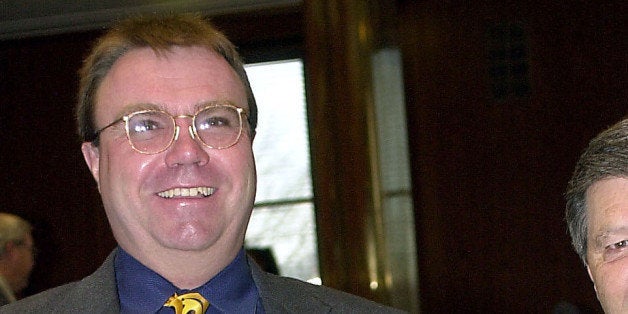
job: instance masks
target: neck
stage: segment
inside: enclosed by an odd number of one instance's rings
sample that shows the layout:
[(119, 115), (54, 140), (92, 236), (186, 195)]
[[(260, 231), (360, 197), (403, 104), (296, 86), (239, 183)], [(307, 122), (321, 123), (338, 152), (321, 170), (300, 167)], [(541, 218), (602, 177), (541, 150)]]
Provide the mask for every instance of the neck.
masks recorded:
[(210, 249), (203, 251), (193, 251), (167, 250), (161, 254), (157, 254), (153, 251), (148, 254), (140, 254), (130, 251), (125, 248), (127, 252), (143, 264), (163, 277), (180, 289), (193, 289), (202, 286), (214, 277), (231, 263), (235, 258), (239, 252), (240, 248), (234, 250), (220, 251)]

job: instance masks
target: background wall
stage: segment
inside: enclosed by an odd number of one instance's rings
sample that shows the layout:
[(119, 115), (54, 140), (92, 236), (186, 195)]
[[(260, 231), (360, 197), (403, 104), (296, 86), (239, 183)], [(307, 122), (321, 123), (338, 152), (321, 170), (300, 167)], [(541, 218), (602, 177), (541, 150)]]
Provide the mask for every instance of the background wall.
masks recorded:
[(471, 312), (496, 313), (510, 309), (518, 312), (549, 313), (558, 302), (567, 301), (588, 309), (600, 311), (585, 269), (571, 249), (563, 217), (564, 203), (562, 194), (580, 153), (595, 134), (627, 114), (626, 93), (625, 4), (618, 1), (598, 3), (580, 1), (568, 3), (545, 1), (483, 1), (463, 2), (435, 1), (401, 1), (398, 8), (399, 38), (403, 53), (415, 200), (422, 310), (430, 313)]
[(0, 171), (2, 175), (0, 186), (3, 196), (0, 202), (1, 210), (19, 214), (28, 219), (35, 225), (34, 236), (39, 251), (32, 277), (32, 282), (25, 294), (80, 278), (97, 268), (112, 248), (114, 244), (95, 184), (83, 161), (73, 119), (73, 112), (77, 82), (77, 70), (92, 36), (80, 34), (0, 42), (0, 92), (2, 96), (0, 102)]

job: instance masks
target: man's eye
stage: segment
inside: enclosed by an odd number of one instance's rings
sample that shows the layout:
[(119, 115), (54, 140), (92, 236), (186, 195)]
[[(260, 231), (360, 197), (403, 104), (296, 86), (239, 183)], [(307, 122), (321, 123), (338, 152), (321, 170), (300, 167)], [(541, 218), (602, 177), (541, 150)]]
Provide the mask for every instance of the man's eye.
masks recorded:
[(628, 246), (628, 240), (623, 240), (618, 242), (617, 242), (607, 246), (606, 248), (609, 249), (613, 250), (616, 249), (620, 249), (627, 248)]
[(628, 257), (628, 239), (619, 241), (606, 246), (602, 255), (605, 262), (612, 262), (623, 258)]
[(158, 129), (162, 128), (161, 127), (157, 122), (150, 120), (143, 120), (136, 123), (138, 124), (133, 125), (133, 127), (132, 131), (136, 133), (141, 133)]
[(226, 118), (218, 116), (214, 117), (208, 118), (199, 123), (199, 124), (198, 128), (202, 130), (203, 130), (215, 127), (228, 127), (232, 124), (230, 120)]

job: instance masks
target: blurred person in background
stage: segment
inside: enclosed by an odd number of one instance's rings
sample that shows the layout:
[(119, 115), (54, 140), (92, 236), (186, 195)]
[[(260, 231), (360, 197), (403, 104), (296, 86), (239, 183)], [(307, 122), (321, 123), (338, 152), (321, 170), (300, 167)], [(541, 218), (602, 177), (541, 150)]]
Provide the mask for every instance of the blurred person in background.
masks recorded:
[(28, 286), (29, 277), (34, 265), (34, 257), (35, 251), (32, 233), (32, 227), (29, 222), (18, 216), (6, 213), (0, 213), (0, 305), (4, 305), (16, 301), (16, 297), (22, 290)]

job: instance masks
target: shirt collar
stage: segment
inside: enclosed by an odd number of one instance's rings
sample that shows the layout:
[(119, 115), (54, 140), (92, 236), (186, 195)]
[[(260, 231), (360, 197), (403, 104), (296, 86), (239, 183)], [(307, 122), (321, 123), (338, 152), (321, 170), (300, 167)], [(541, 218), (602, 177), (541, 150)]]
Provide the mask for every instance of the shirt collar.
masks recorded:
[(161, 308), (166, 300), (174, 293), (182, 294), (191, 291), (197, 292), (204, 296), (210, 303), (210, 307), (228, 313), (254, 313), (258, 302), (259, 294), (252, 278), (244, 249), (240, 250), (235, 259), (224, 269), (208, 282), (196, 289), (184, 290), (178, 288), (161, 276), (142, 264), (120, 247), (114, 263), (116, 275), (116, 282), (120, 301), (121, 313), (155, 313)]

